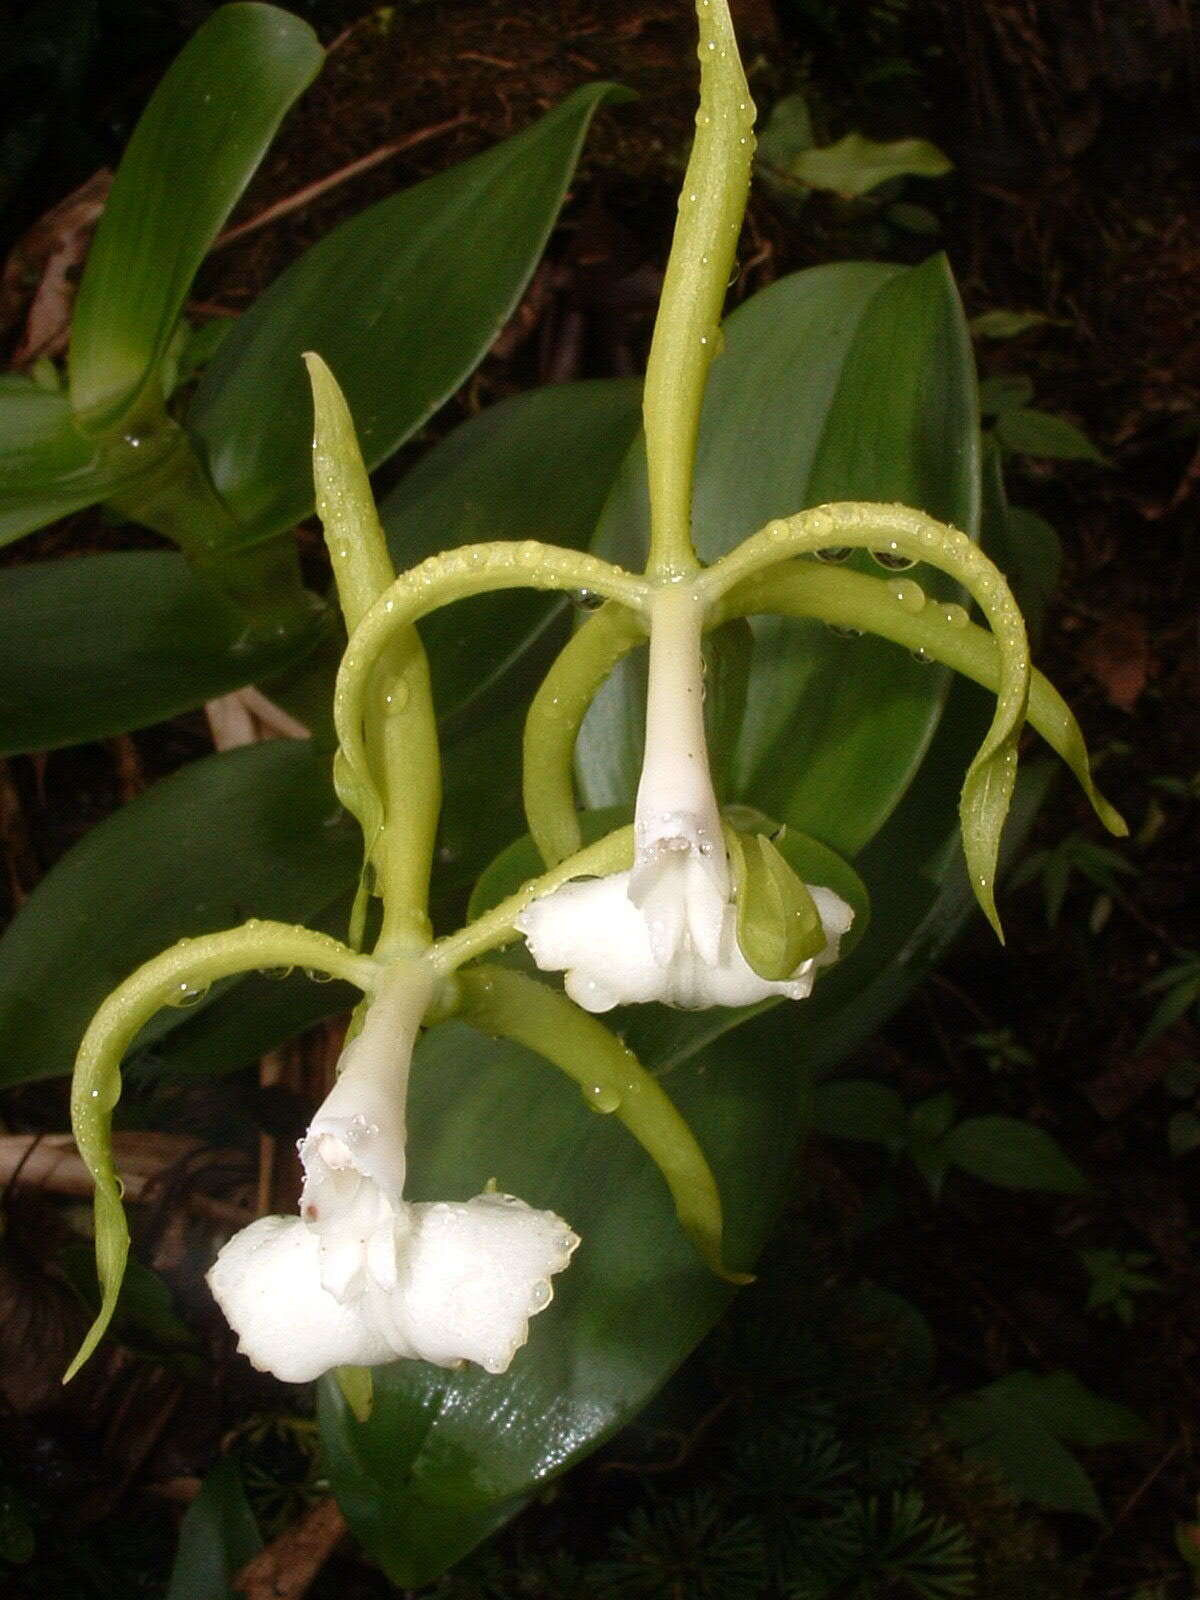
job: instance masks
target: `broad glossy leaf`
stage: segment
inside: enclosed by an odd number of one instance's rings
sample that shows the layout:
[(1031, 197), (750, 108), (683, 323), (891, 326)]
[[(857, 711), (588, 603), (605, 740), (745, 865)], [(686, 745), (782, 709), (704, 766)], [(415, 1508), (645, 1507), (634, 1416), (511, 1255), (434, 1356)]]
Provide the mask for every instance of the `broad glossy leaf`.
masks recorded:
[(71, 399), (77, 413), (92, 428), (106, 427), (131, 409), (166, 350), (184, 300), (203, 257), (255, 171), (287, 110), (319, 71), (324, 55), (310, 26), (285, 10), (263, 4), (239, 3), (220, 7), (193, 37), (163, 78), (136, 128), (119, 167), (86, 266), (75, 309), (70, 356)]
[(615, 90), (599, 83), (577, 91), (529, 129), (471, 160), (363, 211), (324, 238), (278, 278), (232, 330), (203, 376), (189, 412), (189, 424), (203, 444), (216, 487), (254, 539), (289, 526), (312, 507), (310, 447), (311, 407), (300, 354), (313, 349), (327, 362), (348, 400), (368, 468), (385, 458), (442, 404), (480, 359), (519, 299), (553, 226), (592, 114)]
[[(810, 269), (779, 281), (738, 309), (725, 323), (725, 352), (713, 366), (699, 440), (693, 521), (699, 553), (710, 562), (770, 519), (833, 499), (875, 499), (912, 504), (973, 533), (978, 522), (978, 442), (972, 358), (961, 307), (943, 259), (934, 258), (914, 270), (856, 263)], [(910, 781), (934, 727), (946, 689), (946, 674), (871, 638), (842, 638), (822, 626), (757, 618), (747, 708), (726, 799), (746, 801), (853, 856), (881, 825)], [(589, 805), (626, 803), (632, 796), (641, 756), (641, 712), (634, 670), (617, 671), (585, 723), (579, 759), (582, 788)], [(646, 525), (644, 465), (636, 445), (605, 510), (596, 544), (619, 560), (640, 562)], [(951, 594), (939, 577), (921, 568), (914, 574), (931, 593)]]
[(0, 376), (0, 544), (5, 544), (94, 502), (112, 487), (119, 475), (111, 471), (101, 447), (78, 431), (66, 396), (43, 388), (17, 373)]
[(123, 552), (11, 567), (0, 573), (0, 754), (49, 749), (99, 738), (160, 721), (292, 665), (314, 649), (320, 630), (274, 638), (251, 635), (245, 618), (216, 589), (194, 573), (181, 555), (165, 552)]
[[(698, 1261), (675, 1223), (664, 1185), (623, 1130), (594, 1113), (554, 1070), (524, 1052), (453, 1026), (432, 1030), (418, 1053), (411, 1112), (413, 1193), (425, 1199), (467, 1196), (490, 1178), (535, 1204), (555, 1207), (584, 1238), (551, 1308), (535, 1322), (529, 1344), (502, 1378), (402, 1362), (375, 1372), (375, 1410), (366, 1424), (356, 1423), (332, 1382), (321, 1389), (322, 1429), (333, 1486), (359, 1540), (402, 1586), (430, 1580), (511, 1515), (540, 1485), (588, 1452), (636, 1413), (718, 1316), (730, 1293)], [(877, 903), (869, 934), (844, 964), (833, 968), (804, 1005), (780, 1005), (736, 1027), (737, 1013), (672, 1013), (657, 1007), (630, 1008), (628, 1038), (689, 1120), (716, 1174), (724, 1203), (729, 1261), (740, 1267), (752, 1261), (776, 1214), (805, 1117), (810, 1070), (830, 1067), (869, 1034), (921, 978), (969, 913), (972, 895), (957, 861), (956, 787), (942, 771), (899, 809), (870, 851)], [(957, 693), (939, 742), (944, 754), (979, 738), (983, 705)], [(1031, 784), (1019, 792), (1012, 839), (1029, 823)], [(497, 874), (488, 897), (504, 887)]]
[[(162, 781), (97, 825), (47, 874), (13, 920), (0, 943), (0, 1082), (8, 1084), (69, 1072), (81, 1035), (99, 1003), (133, 969), (180, 938), (222, 929), (253, 916), (303, 922), (318, 915), (352, 884), (358, 871), (357, 843), (332, 797), (327, 756), (304, 741), (274, 741), (204, 758)], [(194, 1013), (189, 1010), (163, 1011), (142, 1038), (161, 1036)]]
[[(398, 571), (440, 550), (467, 543), (498, 539), (536, 539), (576, 548), (586, 547), (620, 464), (639, 426), (640, 384), (629, 378), (552, 385), (502, 402), (466, 422), (432, 449), (381, 504), (380, 513)], [(429, 657), (440, 721), (474, 711), (516, 672), (568, 603), (561, 598), (527, 590), (486, 595), (436, 612), (420, 624)]]

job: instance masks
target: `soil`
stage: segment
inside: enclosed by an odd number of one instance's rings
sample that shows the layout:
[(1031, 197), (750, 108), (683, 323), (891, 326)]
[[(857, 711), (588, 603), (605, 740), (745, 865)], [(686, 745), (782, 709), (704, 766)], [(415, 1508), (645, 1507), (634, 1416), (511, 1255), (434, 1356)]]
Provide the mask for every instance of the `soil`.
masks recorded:
[[(1066, 1369), (1147, 1419), (1145, 1439), (1087, 1457), (1109, 1520), (1100, 1534), (1077, 1518), (1048, 1518), (1042, 1532), (1064, 1567), (1090, 1557), (1086, 1594), (1104, 1600), (1193, 1593), (1174, 1534), (1196, 1522), (1199, 1283), (1194, 1256), (1196, 1152), (1172, 1155), (1168, 1127), (1194, 1108), (1195, 1017), (1142, 1044), (1156, 998), (1146, 985), (1195, 945), (1197, 518), (1200, 501), (1200, 243), (1193, 22), (1183, 1), (951, 0), (838, 5), (831, 0), (743, 0), (735, 9), (759, 107), (803, 88), (822, 134), (925, 135), (955, 161), (953, 176), (904, 191), (934, 217), (934, 235), (897, 225), (881, 208), (756, 186), (734, 297), (803, 266), (853, 255), (911, 261), (947, 249), (970, 316), (997, 308), (1034, 309), (1050, 319), (1016, 338), (978, 344), (983, 372), (1028, 374), (1039, 405), (1084, 427), (1109, 465), (1013, 458), (1009, 496), (1050, 519), (1063, 540), (1064, 572), (1042, 639), (1039, 662), (1072, 703), (1133, 834), (1113, 885), (1074, 875), (1053, 926), (1037, 878), (1008, 894), (1003, 952), (978, 921), (941, 972), (852, 1066), (895, 1082), (910, 1102), (949, 1088), (963, 1111), (1009, 1112), (1051, 1130), (1093, 1183), (1087, 1196), (1053, 1200), (952, 1181), (936, 1204), (915, 1175), (841, 1143), (814, 1148), (801, 1178), (822, 1270), (848, 1280), (864, 1270), (918, 1304), (935, 1327), (945, 1392), (975, 1388), (1013, 1368)], [(691, 20), (683, 0), (604, 4), (597, 0), (433, 0), (359, 15), (352, 4), (309, 7), (332, 55), (287, 125), (234, 217), (235, 223), (383, 144), (447, 122), (454, 125), (212, 257), (197, 287), (194, 317), (240, 310), (291, 258), (343, 216), (516, 130), (580, 83), (611, 76), (639, 91), (637, 103), (601, 111), (564, 215), (522, 306), (486, 361), (428, 433), (534, 382), (635, 372), (643, 363), (693, 110)], [(231, 1420), (279, 1399), (233, 1367), (219, 1375), (216, 1411), (194, 1378), (143, 1368), (87, 1379), (66, 1408), (10, 1402), (14, 1454), (53, 1502), (119, 1521), (147, 1488), (195, 1478)], [(0, 812), (8, 883), (17, 900), (84, 830), (138, 787), (209, 747), (199, 714), (107, 744), (7, 763)], [(19, 192), (29, 221), (113, 155), (146, 86), (206, 8), (179, 4), (155, 35), (157, 53), (121, 78), (110, 57), (94, 69), (109, 123), (88, 122), (75, 168), (61, 143)], [(58, 1370), (66, 1305), (37, 1267), (65, 1233), (54, 1206), (15, 1189), (8, 1205), (0, 1303), (53, 1329), (44, 1364)], [(1086, 1308), (1088, 1282), (1078, 1252), (1094, 1246), (1136, 1254), (1158, 1287), (1136, 1298), (1130, 1322)], [(1101, 842), (1082, 804), (1064, 783), (1041, 811), (1031, 849), (1050, 849), (1072, 833)], [(84, 516), (20, 546), (19, 557), (113, 545), (127, 535)], [(57, 1088), (12, 1097), (8, 1126), (62, 1126), (62, 1095)], [(350, 1593), (370, 1580), (344, 1559), (336, 1568)], [(281, 1430), (279, 1478), (295, 1446)], [(48, 1393), (35, 1362), (28, 1392)]]

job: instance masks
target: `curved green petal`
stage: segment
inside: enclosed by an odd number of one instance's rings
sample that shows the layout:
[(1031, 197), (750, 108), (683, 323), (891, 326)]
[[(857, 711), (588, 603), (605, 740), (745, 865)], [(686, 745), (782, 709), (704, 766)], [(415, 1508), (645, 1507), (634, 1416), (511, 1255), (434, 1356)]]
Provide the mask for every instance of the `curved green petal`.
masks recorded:
[(523, 746), (523, 799), (528, 826), (547, 867), (575, 853), (582, 845), (573, 778), (573, 752), (583, 719), (599, 687), (619, 660), (646, 638), (638, 617), (623, 607), (607, 603), (576, 632), (553, 663), (533, 699), (525, 723)]
[[(928, 598), (911, 577), (873, 578), (850, 570), (798, 561), (752, 577), (728, 592), (721, 604), (720, 615), (766, 612), (786, 616), (815, 618), (835, 626), (859, 628), (938, 661), (994, 692), (1000, 682), (1000, 653), (992, 634), (970, 621), (962, 607)], [(1031, 676), (1026, 720), (1071, 769), (1102, 825), (1117, 837), (1127, 836), (1129, 826), (1095, 786), (1084, 736), (1067, 703), (1045, 676), (1034, 668)]]
[(714, 1272), (731, 1283), (748, 1283), (752, 1276), (728, 1271), (721, 1258), (722, 1213), (716, 1182), (697, 1141), (667, 1095), (629, 1049), (595, 1017), (579, 1009), (562, 994), (524, 974), (503, 967), (483, 966), (459, 973), (462, 999), (459, 1017), (484, 1033), (509, 1039), (541, 1055), (579, 1083), (586, 1102), (599, 1112), (615, 1114), (651, 1157), (669, 1186), (680, 1224)]
[[(366, 750), (365, 718), (376, 667), (385, 651), (404, 648), (414, 623), (429, 612), (468, 596), (512, 588), (583, 590), (618, 600), (633, 610), (641, 607), (647, 584), (615, 566), (590, 555), (529, 540), (473, 544), (430, 557), (396, 579), (374, 602), (352, 633), (336, 681), (333, 713), (342, 759), (334, 766), (339, 795), (360, 820), (371, 850), (383, 820), (384, 807)], [(396, 738), (403, 743), (417, 708), (411, 697), (392, 706), (389, 724)]]
[(742, 579), (796, 556), (836, 546), (877, 550), (889, 558), (928, 563), (955, 578), (976, 600), (990, 625), (998, 647), (997, 705), (992, 724), (967, 772), (960, 799), (960, 818), (964, 850), (974, 893), (998, 937), (1004, 939), (994, 901), (999, 839), (1016, 779), (1017, 743), (1027, 708), (1031, 668), (1024, 622), (1002, 574), (966, 535), (908, 507), (851, 502), (830, 504), (771, 522), (703, 574), (698, 582), (715, 601)]
[(181, 941), (138, 969), (103, 1002), (85, 1034), (76, 1063), (71, 1096), (72, 1127), (79, 1151), (95, 1183), (95, 1244), (102, 1299), (101, 1309), (63, 1379), (67, 1382), (88, 1359), (105, 1332), (115, 1308), (128, 1253), (129, 1233), (121, 1200), (121, 1185), (113, 1164), (111, 1141), (112, 1114), (121, 1092), (121, 1062), (134, 1037), (162, 1006), (188, 1004), (219, 979), (257, 968), (302, 966), (340, 977), (365, 990), (372, 986), (376, 969), (374, 961), (360, 956), (329, 936), (282, 923), (250, 920), (239, 928)]

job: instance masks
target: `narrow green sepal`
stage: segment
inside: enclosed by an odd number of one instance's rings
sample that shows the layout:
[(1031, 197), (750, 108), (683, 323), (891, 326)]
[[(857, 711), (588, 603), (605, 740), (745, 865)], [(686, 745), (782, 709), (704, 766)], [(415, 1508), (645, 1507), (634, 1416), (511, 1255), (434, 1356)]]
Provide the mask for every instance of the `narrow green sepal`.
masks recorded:
[(329, 936), (287, 924), (252, 919), (239, 928), (182, 940), (139, 968), (103, 1002), (85, 1033), (76, 1062), (71, 1091), (71, 1121), (76, 1144), (95, 1185), (94, 1213), (97, 1272), (102, 1294), (100, 1310), (62, 1381), (68, 1382), (92, 1354), (107, 1329), (115, 1310), (129, 1250), (129, 1231), (122, 1203), (122, 1187), (112, 1157), (112, 1115), (121, 1093), (121, 1062), (133, 1039), (156, 1012), (164, 1006), (188, 1004), (201, 998), (214, 982), (239, 973), (282, 966), (312, 968), (355, 983), (365, 991), (374, 985), (375, 964)]
[(336, 1382), (351, 1412), (360, 1424), (366, 1423), (371, 1418), (374, 1397), (372, 1372), (370, 1368), (355, 1366), (340, 1366), (333, 1371)]
[(791, 977), (802, 962), (820, 953), (828, 942), (812, 894), (764, 832), (740, 834), (728, 825), (724, 831), (734, 885), (737, 942), (751, 970), (767, 981), (782, 981)]
[(594, 1016), (575, 1006), (566, 996), (531, 977), (508, 968), (485, 965), (461, 970), (457, 975), (461, 999), (459, 1018), (490, 1036), (506, 1038), (533, 1051), (577, 1082), (590, 1109), (615, 1116), (642, 1146), (663, 1175), (672, 1196), (679, 1222), (712, 1272), (726, 1281), (740, 1286), (753, 1281), (753, 1275), (730, 1270), (722, 1259), (722, 1209), (715, 1178), (694, 1135), (663, 1089), (629, 1049)]

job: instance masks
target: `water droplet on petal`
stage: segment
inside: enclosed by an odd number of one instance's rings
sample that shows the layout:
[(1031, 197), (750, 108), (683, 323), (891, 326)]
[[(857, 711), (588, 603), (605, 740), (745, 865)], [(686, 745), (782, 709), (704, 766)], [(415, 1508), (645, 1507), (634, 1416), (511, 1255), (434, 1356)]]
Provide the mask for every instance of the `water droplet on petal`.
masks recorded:
[(531, 1313), (537, 1313), (543, 1310), (550, 1304), (553, 1292), (549, 1279), (538, 1280), (531, 1288), (529, 1303)]
[(915, 559), (902, 553), (896, 541), (891, 541), (886, 547), (871, 551), (872, 558), (881, 566), (889, 570), (905, 570), (916, 564)]
[(620, 1104), (620, 1095), (610, 1085), (595, 1083), (585, 1086), (583, 1091), (586, 1102), (594, 1110), (603, 1114), (608, 1114), (616, 1111)]
[(168, 998), (167, 1003), (174, 1007), (185, 1008), (199, 1003), (209, 993), (210, 985), (206, 983), (195, 985), (185, 980), (178, 983), (175, 989)]
[(585, 587), (573, 592), (571, 597), (574, 604), (581, 610), (590, 612), (598, 609), (604, 602), (604, 596)]
[(896, 579), (887, 581), (887, 590), (905, 611), (916, 614), (922, 611), (925, 606), (927, 597), (919, 585), (910, 580)]
[(963, 606), (953, 603), (947, 603), (940, 608), (940, 613), (942, 620), (952, 627), (959, 629), (967, 627), (969, 623), (969, 614)]

